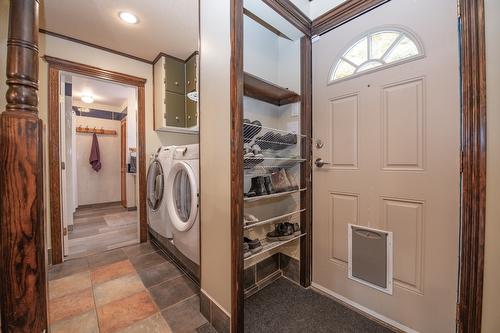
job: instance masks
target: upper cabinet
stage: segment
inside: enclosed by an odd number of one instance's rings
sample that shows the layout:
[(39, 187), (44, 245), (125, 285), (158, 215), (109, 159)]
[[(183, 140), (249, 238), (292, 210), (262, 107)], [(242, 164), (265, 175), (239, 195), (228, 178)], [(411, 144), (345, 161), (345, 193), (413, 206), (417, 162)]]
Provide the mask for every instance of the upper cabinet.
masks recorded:
[(185, 94), (185, 80), (186, 72), (185, 68), (186, 66), (184, 61), (174, 58), (169, 57), (165, 57), (165, 81), (166, 91), (181, 94)]
[(189, 58), (186, 63), (186, 93), (188, 93), (196, 90), (197, 84), (197, 58), (198, 58), (196, 54), (195, 54)]
[(184, 60), (166, 55), (159, 56), (154, 64), (154, 124), (155, 130), (198, 134), (198, 104), (197, 100), (198, 80), (198, 53), (194, 52), (188, 59)]

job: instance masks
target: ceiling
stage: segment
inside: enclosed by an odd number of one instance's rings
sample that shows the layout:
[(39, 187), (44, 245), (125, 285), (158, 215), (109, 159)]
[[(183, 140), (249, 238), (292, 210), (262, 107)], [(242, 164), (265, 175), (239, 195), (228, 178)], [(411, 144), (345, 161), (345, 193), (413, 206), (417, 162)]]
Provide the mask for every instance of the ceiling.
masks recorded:
[(334, 8), (346, 1), (347, 0), (290, 0), (294, 4), (302, 11), (312, 20), (313, 20), (321, 15)]
[(135, 88), (124, 86), (119, 84), (78, 76), (71, 76), (73, 102), (81, 103), (81, 95), (92, 95), (94, 99), (94, 104), (105, 105), (115, 107), (121, 107), (128, 99), (131, 93), (135, 93)]
[[(150, 61), (161, 52), (180, 58), (185, 59), (198, 48), (198, 0), (56, 0), (42, 0), (40, 14), (40, 28), (49, 31), (122, 52)], [(140, 19), (137, 24), (129, 24), (122, 22), (117, 14), (122, 11), (130, 11)]]

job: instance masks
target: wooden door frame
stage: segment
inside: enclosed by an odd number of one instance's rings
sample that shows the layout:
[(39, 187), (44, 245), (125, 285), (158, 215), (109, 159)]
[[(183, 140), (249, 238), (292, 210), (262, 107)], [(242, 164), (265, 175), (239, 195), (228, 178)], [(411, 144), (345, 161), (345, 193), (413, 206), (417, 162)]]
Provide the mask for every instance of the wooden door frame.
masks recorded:
[[(120, 169), (121, 199), (121, 203), (124, 208), (128, 208), (127, 205), (127, 198), (126, 175), (126, 170), (125, 172), (125, 176), (123, 176), (123, 169), (126, 168), (126, 155), (127, 137), (126, 139), (127, 133), (127, 119), (125, 116), (120, 122)], [(124, 143), (124, 139), (125, 141), (125, 146)]]
[[(458, 14), (460, 19), (461, 29), (460, 39), (461, 43), (461, 97), (462, 167), (461, 210), (460, 231), (459, 290), (457, 302), (457, 332), (481, 332), (484, 259), (486, 184), (486, 74), (484, 0), (459, 0)], [(241, 223), (243, 212), (242, 162), (243, 76), (243, 0), (231, 0), (231, 72), (230, 76), (231, 124), (231, 247), (232, 251), (231, 266), (232, 277), (231, 286), (231, 324), (232, 332), (243, 332), (243, 270), (241, 245), (243, 236), (241, 229)], [(321, 35), (353, 19), (391, 0), (349, 0), (310, 22), (289, 0), (262, 0), (300, 30), (309, 36)], [(309, 59), (301, 65), (303, 75), (310, 65)], [(302, 47), (303, 57), (311, 54)], [(302, 89), (312, 89), (307, 81)], [(308, 119), (304, 118), (300, 120), (307, 125)], [(308, 101), (307, 97), (303, 103)]]
[(66, 72), (136, 87), (138, 92), (138, 140), (139, 212), (139, 234), (140, 242), (147, 242), (146, 196), (146, 164), (145, 141), (145, 87), (146, 79), (112, 71), (45, 55), (43, 59), (48, 63), (48, 117), (49, 161), (50, 203), (52, 264), (57, 264), (63, 262), (62, 231), (62, 213), (60, 203), (61, 194), (59, 168), (60, 164), (59, 147), (59, 88), (60, 72)]

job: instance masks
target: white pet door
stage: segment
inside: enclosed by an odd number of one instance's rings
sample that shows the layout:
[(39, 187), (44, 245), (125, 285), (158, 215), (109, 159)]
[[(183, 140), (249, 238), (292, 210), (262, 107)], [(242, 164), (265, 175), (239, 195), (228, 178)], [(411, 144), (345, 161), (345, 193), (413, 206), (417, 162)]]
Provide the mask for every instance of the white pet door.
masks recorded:
[(198, 190), (195, 175), (191, 167), (186, 162), (180, 161), (176, 161), (173, 165), (167, 180), (168, 198), (168, 210), (173, 226), (180, 231), (188, 231), (192, 226), (196, 220), (198, 207)]
[(393, 273), (392, 250), (392, 232), (369, 228), (357, 225), (349, 224), (348, 227), (348, 277), (351, 279), (381, 291), (392, 295), (392, 278)]

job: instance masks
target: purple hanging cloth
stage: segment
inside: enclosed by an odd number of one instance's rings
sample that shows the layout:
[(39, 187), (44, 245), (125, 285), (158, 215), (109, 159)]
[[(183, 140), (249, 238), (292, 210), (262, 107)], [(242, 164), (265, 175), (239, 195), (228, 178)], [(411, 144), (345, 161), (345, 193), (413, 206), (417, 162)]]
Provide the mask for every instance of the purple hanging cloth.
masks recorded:
[(101, 168), (100, 156), (99, 145), (96, 133), (93, 134), (91, 150), (89, 160), (89, 162), (94, 170), (98, 173)]

